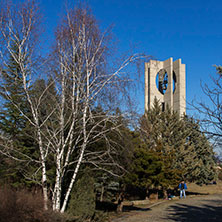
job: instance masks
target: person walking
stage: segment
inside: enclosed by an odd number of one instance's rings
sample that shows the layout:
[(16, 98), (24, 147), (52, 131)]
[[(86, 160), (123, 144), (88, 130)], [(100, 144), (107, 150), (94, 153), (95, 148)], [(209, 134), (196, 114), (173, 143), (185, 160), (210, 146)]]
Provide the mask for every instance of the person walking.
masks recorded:
[(185, 190), (187, 190), (187, 186), (185, 182), (183, 181), (179, 184), (180, 194), (180, 198), (184, 198), (182, 197), (186, 198), (186, 194)]

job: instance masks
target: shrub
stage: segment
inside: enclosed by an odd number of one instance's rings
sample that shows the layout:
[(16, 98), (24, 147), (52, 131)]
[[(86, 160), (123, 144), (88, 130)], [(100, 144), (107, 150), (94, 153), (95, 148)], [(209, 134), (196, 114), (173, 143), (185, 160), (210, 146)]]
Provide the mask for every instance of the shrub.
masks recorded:
[(94, 190), (94, 179), (90, 174), (89, 170), (86, 170), (82, 177), (77, 181), (72, 192), (67, 211), (68, 214), (73, 217), (79, 219), (76, 221), (83, 221), (90, 220), (93, 216), (95, 212), (95, 202), (96, 196)]
[(38, 194), (34, 194), (24, 189), (22, 190), (16, 191), (12, 189), (5, 186), (1, 188), (0, 189), (0, 222), (57, 222), (62, 222), (64, 218), (60, 215), (55, 213), (50, 210), (46, 211), (44, 208), (43, 200), (42, 195)]

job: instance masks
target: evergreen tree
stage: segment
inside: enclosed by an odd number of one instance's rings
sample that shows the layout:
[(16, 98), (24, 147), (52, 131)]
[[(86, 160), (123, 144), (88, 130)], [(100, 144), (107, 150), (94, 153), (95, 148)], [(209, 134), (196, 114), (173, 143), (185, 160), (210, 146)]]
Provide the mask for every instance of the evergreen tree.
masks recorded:
[[(15, 143), (19, 141), (18, 137), (20, 136), (20, 132), (25, 128), (26, 120), (23, 116), (19, 110), (20, 109), (26, 113), (27, 108), (24, 93), (22, 82), (22, 76), (21, 76), (19, 64), (17, 63), (12, 55), (10, 55), (6, 67), (2, 70), (1, 74), (4, 81), (0, 88), (0, 94), (3, 99), (4, 103), (0, 114), (1, 114), (0, 118), (1, 122), (1, 131), (15, 139)], [(11, 48), (16, 54), (17, 49), (16, 44)], [(19, 109), (16, 107), (18, 105)]]
[[(11, 183), (15, 186), (17, 186), (28, 182), (24, 180), (23, 175), (27, 169), (31, 170), (30, 165), (24, 164), (24, 160), (31, 161), (24, 156), (33, 152), (35, 144), (32, 136), (33, 132), (33, 129), (30, 124), (24, 116), (24, 114), (30, 117), (22, 81), (23, 81), (19, 65), (14, 57), (10, 54), (4, 68), (1, 73), (3, 82), (0, 88), (0, 96), (2, 97), (3, 101), (2, 107), (0, 113), (0, 129), (1, 133), (7, 140), (11, 140), (13, 145), (13, 155), (17, 158), (23, 160), (20, 162), (16, 162), (12, 159), (8, 159), (7, 157), (2, 157), (5, 164), (5, 170), (1, 170), (1, 176), (2, 180), (7, 181)], [(18, 48), (15, 42), (11, 49), (14, 53), (12, 54), (17, 56)]]
[(80, 178), (78, 180), (73, 189), (70, 200), (68, 206), (67, 213), (78, 218), (78, 221), (82, 221), (91, 220), (95, 212), (95, 200), (94, 183), (94, 179), (90, 170), (86, 168), (84, 172)]
[[(128, 129), (127, 125), (127, 121), (122, 115), (119, 109), (117, 109), (115, 115), (118, 115), (118, 118), (116, 118), (116, 122), (114, 123), (109, 122), (104, 124), (100, 124), (97, 128), (97, 132), (106, 129), (107, 129), (107, 133), (102, 135), (102, 137), (92, 142), (89, 146), (86, 152), (86, 156), (83, 163), (88, 167), (94, 171), (94, 177), (96, 184), (96, 190), (100, 201), (106, 200), (109, 201), (115, 198), (120, 190), (119, 190), (121, 182), (119, 176), (124, 175), (131, 166), (132, 159), (134, 147), (134, 141), (138, 137), (138, 133), (132, 132)], [(102, 107), (97, 107), (94, 112), (102, 113)], [(96, 121), (101, 117), (99, 115)], [(101, 155), (97, 156), (95, 155), (96, 153)]]
[(170, 152), (173, 146), (176, 150), (182, 145), (183, 145), (189, 132), (186, 129), (185, 123), (181, 119), (178, 113), (173, 111), (172, 112), (168, 105), (163, 113), (161, 107), (157, 99), (154, 100), (153, 108), (148, 111), (141, 119), (140, 124), (140, 128), (142, 136), (146, 143), (149, 149), (153, 150), (157, 150), (158, 145), (162, 144), (162, 152), (166, 154), (170, 148)]
[(198, 122), (191, 118), (187, 118), (185, 119), (187, 127), (189, 128), (190, 134), (187, 140), (188, 145), (193, 148), (193, 153), (196, 155), (193, 155), (192, 159), (192, 163), (187, 166), (187, 170), (184, 176), (190, 181), (195, 182), (200, 185), (205, 184), (211, 181), (216, 178), (215, 161), (214, 154), (212, 145), (210, 143), (206, 137), (205, 134), (200, 131), (200, 127)]
[(142, 191), (144, 197), (148, 196), (148, 192), (149, 190), (152, 186), (156, 187), (161, 184), (160, 183), (161, 178), (164, 165), (161, 159), (155, 152), (149, 151), (145, 148), (143, 147), (139, 147), (135, 149), (133, 160), (132, 158), (131, 168), (128, 172), (124, 178), (124, 182), (127, 186), (127, 190), (133, 189), (137, 189)]
[(214, 167), (214, 156), (212, 148), (204, 134), (200, 130), (199, 124), (185, 116), (181, 117), (175, 112), (168, 107), (163, 113), (161, 107), (157, 99), (155, 99), (153, 107), (141, 118), (141, 132), (148, 149), (158, 152), (164, 163), (165, 169), (161, 183), (163, 187), (167, 187), (167, 182), (170, 178), (172, 184), (176, 184), (176, 180), (184, 179), (201, 184), (213, 179), (215, 174)]
[(163, 113), (161, 107), (157, 99), (155, 99), (153, 106), (141, 119), (140, 126), (141, 134), (146, 144), (148, 150), (156, 151), (164, 163), (164, 167), (165, 171), (162, 175), (162, 186), (166, 188), (167, 186), (174, 185), (178, 182), (183, 173), (183, 169), (178, 162), (178, 160), (180, 157), (180, 152), (183, 148), (188, 134), (184, 123), (179, 116), (177, 112), (172, 112), (168, 105)]

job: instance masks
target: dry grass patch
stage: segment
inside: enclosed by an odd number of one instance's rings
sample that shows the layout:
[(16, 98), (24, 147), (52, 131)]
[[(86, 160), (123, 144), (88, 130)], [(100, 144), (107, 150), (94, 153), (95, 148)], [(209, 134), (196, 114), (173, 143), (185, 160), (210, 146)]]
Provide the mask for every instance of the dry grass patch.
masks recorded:
[(195, 194), (203, 194), (201, 195), (207, 194), (205, 195), (210, 194), (222, 194), (222, 181), (217, 181), (217, 184), (204, 185), (200, 186), (193, 183), (189, 183), (187, 184), (188, 188), (188, 193)]
[(50, 210), (46, 211), (44, 208), (43, 199), (41, 194), (34, 194), (24, 189), (25, 190), (14, 190), (6, 186), (2, 187), (0, 187), (0, 222), (56, 222), (62, 222), (63, 220), (64, 219), (60, 215), (55, 213)]

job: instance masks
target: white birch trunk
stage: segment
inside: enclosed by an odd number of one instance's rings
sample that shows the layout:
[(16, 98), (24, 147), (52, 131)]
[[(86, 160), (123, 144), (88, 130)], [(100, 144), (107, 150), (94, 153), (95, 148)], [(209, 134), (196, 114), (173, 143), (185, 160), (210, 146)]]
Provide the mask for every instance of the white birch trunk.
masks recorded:
[(61, 199), (61, 171), (60, 161), (58, 158), (57, 160), (56, 177), (56, 178), (53, 194), (53, 210), (56, 211), (60, 211)]
[[(37, 132), (38, 136), (38, 140), (40, 152), (41, 159), (42, 171), (42, 186), (44, 202), (44, 209), (47, 210), (48, 210), (48, 193), (47, 184), (46, 163), (45, 164), (46, 159), (44, 158), (46, 158), (43, 150), (43, 145), (42, 141), (40, 128), (39, 127)], [(38, 123), (37, 119), (36, 122)]]
[(75, 181), (76, 180), (76, 176), (77, 176), (80, 166), (81, 165), (84, 154), (84, 153), (86, 147), (84, 143), (82, 146), (82, 147), (80, 156), (74, 172), (70, 183), (67, 191), (65, 195), (65, 197), (62, 207), (60, 211), (62, 213), (64, 213), (66, 209), (69, 197)]
[(83, 115), (83, 132), (84, 140), (82, 146), (80, 155), (74, 172), (70, 183), (67, 191), (65, 195), (65, 197), (61, 210), (59, 211), (63, 214), (66, 209), (69, 197), (75, 181), (76, 179), (77, 174), (81, 165), (84, 155), (84, 154), (86, 147), (87, 140), (86, 123), (86, 117), (87, 113), (88, 103), (86, 103)]

